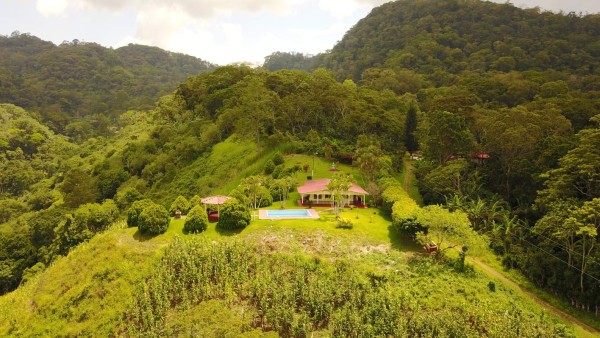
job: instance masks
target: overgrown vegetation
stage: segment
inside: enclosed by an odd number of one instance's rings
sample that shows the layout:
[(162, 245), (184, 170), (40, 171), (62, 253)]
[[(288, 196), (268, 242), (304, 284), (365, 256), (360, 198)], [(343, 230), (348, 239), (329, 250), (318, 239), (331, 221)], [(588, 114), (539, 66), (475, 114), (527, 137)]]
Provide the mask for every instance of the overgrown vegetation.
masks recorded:
[[(238, 200), (222, 207), (219, 228), (207, 228), (201, 236), (234, 235), (252, 227), (249, 208), (289, 206), (289, 201), (299, 199), (293, 189), (309, 176), (331, 177), (329, 169), (343, 168), (370, 193), (367, 204), (383, 208), (394, 227), (373, 230), (397, 247), (397, 232), (420, 240), (421, 245), (438, 244), (438, 257), (459, 254), (464, 267), (465, 256), (478, 254), (481, 234), (506, 268), (519, 270), (538, 286), (572, 304), (574, 308), (598, 315), (600, 268), (598, 243), (600, 183), (600, 118), (597, 15), (557, 14), (486, 1), (395, 1), (378, 8), (358, 23), (331, 52), (313, 59), (302, 55), (273, 54), (266, 67), (278, 67), (277, 62), (297, 62), (299, 68), (314, 62), (330, 67), (305, 71), (285, 69), (270, 72), (245, 66), (228, 66), (190, 77), (152, 105), (154, 95), (167, 93), (163, 83), (178, 83), (175, 71), (169, 81), (137, 83), (135, 73), (146, 79), (162, 73), (175, 61), (198, 63), (187, 58), (133, 45), (112, 52), (94, 44), (75, 42), (55, 46), (24, 34), (1, 38), (0, 99), (23, 105), (28, 111), (8, 103), (0, 106), (0, 293), (10, 292), (72, 251), (121, 219), (140, 230), (139, 238), (149, 241), (143, 230), (173, 236), (166, 211), (183, 213), (199, 204), (200, 196), (229, 193)], [(391, 180), (405, 162), (405, 150), (421, 152), (411, 164), (423, 202), (421, 207), (402, 189), (407, 186)], [(358, 213), (351, 229), (337, 229), (333, 215), (321, 215), (338, 237), (364, 233), (373, 216)], [(21, 67), (22, 53), (28, 51), (37, 58), (36, 67)], [(309, 324), (310, 330), (337, 332), (337, 325)], [(233, 326), (249, 332), (257, 326), (243, 318)], [(293, 315), (292, 328), (301, 330), (300, 322), (309, 319)], [(78, 61), (65, 71), (64, 55)], [(343, 197), (345, 183), (330, 187)], [(284, 226), (303, 227), (302, 223), (283, 221)], [(81, 83), (86, 78), (99, 78), (96, 84)], [(373, 324), (373, 332), (391, 332)], [(118, 90), (122, 85), (140, 95)], [(202, 230), (203, 219), (190, 232)]]
[(408, 336), (445, 336), (484, 335), (496, 337), (516, 334), (523, 337), (569, 335), (563, 326), (552, 322), (536, 313), (505, 289), (490, 293), (486, 279), (450, 273), (444, 265), (433, 265), (427, 260), (393, 263), (393, 269), (402, 266), (401, 271), (357, 265), (345, 260), (331, 262), (314, 257), (278, 253), (266, 254), (253, 245), (237, 241), (223, 241), (212, 244), (203, 240), (176, 240), (168, 248), (156, 273), (145, 281), (138, 291), (136, 299), (126, 316), (122, 330), (129, 335), (160, 336), (187, 333), (193, 326), (192, 322), (173, 324), (175, 319), (187, 310), (208, 304), (212, 300), (222, 300), (222, 308), (238, 309), (237, 316), (248, 325), (239, 327), (237, 334), (257, 328), (290, 337), (304, 337), (315, 333), (339, 337)]

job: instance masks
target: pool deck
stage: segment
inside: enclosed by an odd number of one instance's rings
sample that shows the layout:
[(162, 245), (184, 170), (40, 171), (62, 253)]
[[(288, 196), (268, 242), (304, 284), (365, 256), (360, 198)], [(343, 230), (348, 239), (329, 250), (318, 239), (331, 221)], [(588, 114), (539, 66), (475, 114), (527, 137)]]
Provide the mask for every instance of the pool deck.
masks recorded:
[[(308, 216), (296, 216), (298, 215), (282, 216), (272, 217), (268, 216), (268, 214), (266, 209), (263, 209), (259, 210), (259, 219), (264, 220), (273, 220), (294, 219), (318, 219), (319, 217), (318, 213), (313, 209), (301, 209), (303, 210), (307, 210), (309, 214)], [(280, 209), (270, 209), (273, 210), (282, 210)], [(295, 209), (288, 209), (291, 210), (297, 210)]]

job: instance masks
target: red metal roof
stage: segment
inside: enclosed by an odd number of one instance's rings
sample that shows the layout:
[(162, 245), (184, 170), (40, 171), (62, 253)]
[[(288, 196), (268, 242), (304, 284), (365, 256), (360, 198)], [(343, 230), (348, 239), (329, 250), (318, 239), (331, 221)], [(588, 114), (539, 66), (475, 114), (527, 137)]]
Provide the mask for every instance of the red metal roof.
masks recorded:
[[(307, 181), (301, 186), (296, 189), (300, 194), (315, 193), (313, 192), (327, 191), (327, 185), (331, 180), (327, 178), (323, 178), (325, 179), (311, 180)], [(352, 186), (350, 187), (349, 192), (360, 194), (369, 194), (365, 190), (356, 183), (352, 182)]]

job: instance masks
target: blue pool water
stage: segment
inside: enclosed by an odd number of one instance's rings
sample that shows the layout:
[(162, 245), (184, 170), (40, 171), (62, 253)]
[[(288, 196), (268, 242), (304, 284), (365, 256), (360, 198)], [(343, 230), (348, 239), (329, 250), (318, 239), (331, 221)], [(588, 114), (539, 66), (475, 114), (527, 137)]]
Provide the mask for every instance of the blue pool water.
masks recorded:
[(267, 216), (271, 218), (284, 217), (309, 217), (311, 216), (308, 210), (302, 209), (290, 209), (288, 210), (267, 210)]

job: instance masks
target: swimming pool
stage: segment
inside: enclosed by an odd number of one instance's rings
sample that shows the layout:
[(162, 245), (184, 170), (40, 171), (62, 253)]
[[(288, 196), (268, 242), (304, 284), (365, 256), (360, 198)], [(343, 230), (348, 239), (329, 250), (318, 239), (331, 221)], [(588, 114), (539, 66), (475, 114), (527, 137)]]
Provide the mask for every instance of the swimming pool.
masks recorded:
[(278, 210), (259, 210), (259, 219), (272, 219), (270, 220), (279, 219), (304, 219), (302, 218), (310, 219), (319, 218), (319, 217), (315, 210), (311, 209), (280, 209)]

